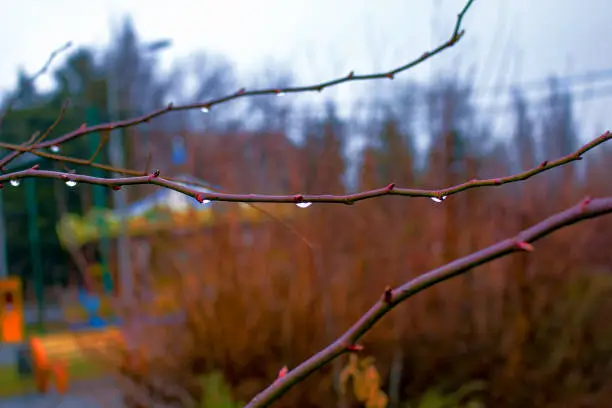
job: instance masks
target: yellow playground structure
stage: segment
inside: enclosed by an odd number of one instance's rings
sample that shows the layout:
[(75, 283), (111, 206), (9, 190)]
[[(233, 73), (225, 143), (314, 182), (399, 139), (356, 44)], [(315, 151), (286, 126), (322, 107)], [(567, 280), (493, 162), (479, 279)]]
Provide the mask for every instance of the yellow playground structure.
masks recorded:
[[(148, 239), (156, 234), (171, 231), (196, 232), (231, 219), (252, 224), (270, 220), (269, 216), (253, 207), (242, 204), (214, 203), (202, 204), (187, 196), (167, 189), (159, 189), (156, 193), (130, 206), (126, 212), (119, 214), (111, 210), (96, 209), (85, 215), (66, 214), (57, 225), (58, 236), (63, 245), (73, 256), (89, 244), (105, 239), (113, 240), (121, 231), (121, 224), (125, 223), (132, 248), (132, 254), (136, 259), (131, 273), (145, 275), (151, 303), (150, 317), (141, 316), (143, 321), (151, 319), (152, 324), (165, 324), (176, 320), (181, 311), (176, 309), (175, 294), (163, 276), (151, 276), (151, 250)], [(91, 287), (85, 291), (80, 288), (67, 292), (62, 301), (62, 311), (71, 331), (31, 337), (28, 342), (31, 353), (37, 389), (41, 392), (47, 392), (52, 384), (61, 393), (68, 389), (70, 376), (83, 370), (84, 362), (106, 361), (110, 358), (126, 358), (128, 351), (133, 352), (132, 348), (126, 348), (131, 338), (120, 320), (113, 315), (115, 296), (121, 292), (118, 276), (111, 272), (111, 268), (96, 261), (90, 261), (85, 271)], [(20, 286), (18, 280), (1, 287), (10, 293), (8, 306), (1, 306), (3, 333), (3, 339), (23, 340), (23, 318)], [(275, 217), (286, 218), (300, 213), (294, 206), (267, 204), (264, 209)], [(102, 282), (105, 274), (110, 276), (113, 290), (109, 290)], [(206, 189), (189, 185), (193, 190), (211, 192)]]

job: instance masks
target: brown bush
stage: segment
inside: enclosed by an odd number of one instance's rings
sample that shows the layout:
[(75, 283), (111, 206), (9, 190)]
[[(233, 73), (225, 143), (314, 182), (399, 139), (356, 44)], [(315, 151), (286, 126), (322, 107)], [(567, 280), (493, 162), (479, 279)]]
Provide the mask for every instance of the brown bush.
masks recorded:
[[(381, 294), (386, 285), (394, 285), (512, 234), (558, 209), (575, 203), (586, 188), (592, 195), (609, 193), (603, 158), (589, 157), (588, 178), (580, 182), (571, 177), (551, 195), (545, 176), (531, 180), (519, 188), (471, 190), (436, 204), (428, 200), (391, 197), (360, 203), (350, 208), (314, 205), (306, 210), (295, 208), (284, 222), (269, 218), (257, 224), (240, 221), (239, 206), (230, 204), (216, 225), (192, 232), (171, 231), (150, 237), (153, 257), (149, 274), (172, 276), (171, 290), (177, 307), (186, 312), (187, 320), (179, 325), (145, 327), (139, 337), (141, 349), (149, 351), (144, 377), (162, 377), (168, 386), (188, 386), (202, 373), (220, 369), (231, 384), (238, 400), (246, 400), (273, 381), (282, 366), (295, 366), (349, 327)], [(364, 337), (367, 355), (375, 356), (386, 387), (390, 386), (390, 367), (401, 362), (400, 397), (405, 400), (419, 395), (428, 388), (439, 385), (453, 389), (474, 379), (487, 380), (486, 406), (505, 407), (547, 406), (563, 402), (565, 406), (600, 406), (612, 392), (606, 380), (610, 372), (612, 335), (601, 322), (612, 306), (609, 245), (610, 219), (600, 219), (559, 232), (541, 242), (533, 254), (516, 254), (439, 285), (401, 305)], [(320, 142), (325, 148), (319, 151), (314, 143), (300, 149), (262, 143), (261, 158), (275, 170), (267, 172), (269, 192), (302, 190), (310, 182), (310, 192), (339, 193), (341, 167), (327, 166), (341, 161), (332, 135)], [(263, 187), (262, 182), (249, 177), (255, 173), (237, 152), (240, 143), (258, 143), (255, 139), (229, 137), (214, 149), (191, 149), (210, 152), (205, 161), (218, 178), (209, 181), (222, 184), (229, 191), (249, 191), (251, 183)], [(418, 172), (409, 177), (396, 160), (386, 181), (375, 172), (385, 158), (366, 151), (361, 178), (363, 188), (378, 186), (400, 174), (407, 183), (449, 185), (468, 174), (450, 175), (443, 151), (427, 172)], [(277, 406), (333, 406), (339, 400), (333, 386), (332, 368), (328, 366), (285, 395)], [(509, 169), (498, 166), (504, 161), (494, 155), (467, 158), (465, 168), (483, 176)], [(143, 300), (138, 306), (142, 313), (153, 306)], [(194, 399), (202, 390), (190, 391)]]

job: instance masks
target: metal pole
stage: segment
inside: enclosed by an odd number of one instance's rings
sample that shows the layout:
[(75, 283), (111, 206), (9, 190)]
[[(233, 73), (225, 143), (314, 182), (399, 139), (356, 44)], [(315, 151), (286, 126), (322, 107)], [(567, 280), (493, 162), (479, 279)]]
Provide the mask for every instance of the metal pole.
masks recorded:
[(38, 207), (36, 191), (36, 178), (23, 180), (26, 190), (26, 202), (28, 218), (28, 234), (30, 246), (30, 254), (35, 288), (35, 292), (37, 303), (37, 321), (40, 329), (44, 329), (44, 285), (43, 278), (42, 255), (39, 230), (38, 225)]
[[(103, 279), (104, 289), (106, 293), (112, 293), (113, 287), (113, 282), (109, 272), (108, 262), (110, 251), (110, 243), (107, 232), (106, 223), (102, 220), (98, 220), (99, 224), (98, 226), (100, 233), (99, 245), (101, 256), (101, 265), (103, 269)], [(106, 187), (95, 185), (93, 187), (93, 200), (94, 208), (99, 209), (106, 208)], [(86, 108), (86, 117), (87, 123), (95, 124), (99, 122), (99, 118), (97, 110), (93, 105)], [(90, 149), (92, 156), (98, 148), (101, 139), (99, 133), (90, 134)], [(92, 168), (92, 175), (95, 177), (103, 177), (103, 172), (97, 168)]]
[[(127, 223), (125, 218), (121, 216), (120, 225), (120, 232), (117, 241), (117, 253), (120, 294), (123, 299), (128, 300), (133, 292), (133, 280), (130, 253), (131, 255), (129, 238), (127, 234)], [(109, 72), (107, 80), (107, 95), (109, 118), (112, 121), (116, 121), (118, 116), (119, 102), (118, 88), (116, 82), (115, 65), (109, 66)], [(115, 137), (110, 137), (108, 148), (109, 148), (109, 156), (112, 166), (123, 168), (125, 160), (122, 143), (122, 138), (123, 134), (122, 129), (115, 129)], [(121, 213), (124, 211), (127, 205), (125, 190), (121, 189), (113, 193), (114, 204), (115, 210)], [(114, 177), (121, 177), (121, 174), (114, 173)]]
[[(132, 295), (134, 287), (134, 280), (131, 259), (130, 241), (127, 232), (127, 224), (125, 218), (122, 217), (120, 223), (120, 233), (118, 239), (118, 248), (117, 252), (118, 256), (120, 291), (125, 300), (128, 300)], [(111, 121), (117, 120), (119, 107), (119, 101), (116, 66), (110, 65), (107, 80), (107, 96), (109, 116)], [(109, 141), (109, 154), (111, 163), (113, 167), (119, 167), (123, 168), (125, 165), (125, 157), (121, 137), (123, 133), (122, 129), (114, 129), (117, 133), (115, 137), (111, 137)], [(115, 207), (116, 211), (122, 213), (127, 208), (127, 200), (125, 190), (121, 189), (113, 193)], [(161, 40), (149, 44), (145, 49), (149, 52), (158, 52), (172, 45), (170, 40)], [(120, 177), (120, 174), (115, 174), (114, 177)]]

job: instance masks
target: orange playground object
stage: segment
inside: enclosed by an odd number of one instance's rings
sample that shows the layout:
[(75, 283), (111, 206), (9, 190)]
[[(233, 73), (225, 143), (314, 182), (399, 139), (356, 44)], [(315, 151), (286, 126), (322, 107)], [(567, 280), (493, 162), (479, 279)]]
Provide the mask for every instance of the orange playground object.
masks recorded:
[(21, 280), (16, 277), (10, 277), (0, 280), (0, 342), (13, 343), (18, 343), (24, 340), (24, 323), (23, 308), (22, 287)]

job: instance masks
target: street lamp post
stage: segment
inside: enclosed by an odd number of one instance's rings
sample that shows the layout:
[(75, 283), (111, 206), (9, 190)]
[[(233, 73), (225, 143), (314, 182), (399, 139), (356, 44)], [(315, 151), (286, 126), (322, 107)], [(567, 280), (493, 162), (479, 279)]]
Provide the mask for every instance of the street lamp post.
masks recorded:
[[(117, 246), (118, 269), (119, 275), (118, 279), (120, 286), (121, 295), (124, 299), (128, 299), (132, 295), (134, 282), (132, 273), (130, 244), (127, 232), (127, 224), (126, 219), (123, 215), (127, 206), (127, 198), (124, 190), (120, 189), (113, 194), (114, 200), (115, 210), (120, 213), (120, 232), (118, 238)], [(119, 101), (116, 66), (111, 66), (107, 80), (107, 96), (109, 116), (111, 121), (116, 121), (119, 115)], [(117, 133), (116, 137), (111, 137), (108, 144), (109, 152), (109, 156), (112, 166), (116, 168), (121, 168), (125, 167), (125, 156), (122, 141), (123, 129), (114, 129)], [(158, 52), (171, 46), (171, 40), (160, 40), (147, 45), (145, 50), (148, 52)], [(121, 176), (120, 174), (114, 174), (115, 178)]]

